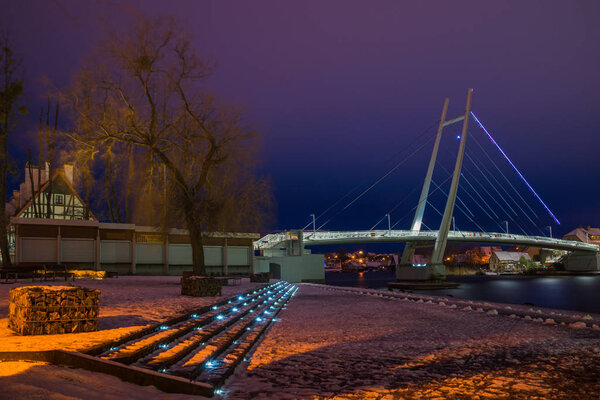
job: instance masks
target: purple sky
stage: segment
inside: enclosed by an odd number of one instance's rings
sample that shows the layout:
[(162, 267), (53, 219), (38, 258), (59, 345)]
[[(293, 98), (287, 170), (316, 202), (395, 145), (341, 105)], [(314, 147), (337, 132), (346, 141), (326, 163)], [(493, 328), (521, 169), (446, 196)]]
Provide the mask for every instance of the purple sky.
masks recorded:
[[(37, 110), (43, 74), (59, 87), (68, 83), (79, 63), (108, 25), (117, 27), (128, 22), (131, 11), (137, 9), (152, 15), (169, 12), (194, 34), (198, 52), (214, 57), (219, 66), (209, 83), (221, 97), (246, 108), (248, 119), (263, 132), (263, 171), (272, 176), (279, 208), (276, 228), (302, 227), (309, 221), (309, 213), (320, 213), (357, 184), (368, 185), (387, 170), (384, 162), (439, 118), (443, 98), (450, 97), (450, 116), (462, 113), (467, 87), (474, 87), (473, 109), (563, 224), (554, 231), (561, 234), (581, 224), (600, 226), (600, 169), (598, 165), (600, 113), (600, 26), (597, 22), (600, 3), (592, 1), (500, 1), (494, 2), (460, 1), (399, 2), (395, 1), (145, 1), (22, 1), (3, 4), (0, 21), (12, 34), (15, 49), (23, 55), (28, 105)], [(410, 165), (405, 166), (325, 227), (368, 229), (423, 178), (431, 146), (427, 146)], [(21, 153), (28, 145), (22, 140), (14, 139)], [(407, 213), (416, 200), (396, 215)]]

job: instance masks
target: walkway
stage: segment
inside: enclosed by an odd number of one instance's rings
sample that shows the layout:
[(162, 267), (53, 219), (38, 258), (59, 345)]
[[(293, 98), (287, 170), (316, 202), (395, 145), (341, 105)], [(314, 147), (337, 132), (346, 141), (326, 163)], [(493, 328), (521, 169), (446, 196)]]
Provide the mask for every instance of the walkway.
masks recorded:
[[(390, 293), (353, 288), (333, 289), (318, 285), (301, 285), (298, 294), (281, 314), (281, 321), (275, 324), (253, 356), (246, 371), (240, 370), (225, 387), (228, 399), (300, 399), (323, 398), (349, 399), (446, 398), (483, 398), (487, 397), (538, 398), (600, 398), (600, 315), (587, 315), (571, 312), (450, 299), (414, 295), (413, 300), (379, 297)], [(367, 296), (361, 292), (376, 293)]]

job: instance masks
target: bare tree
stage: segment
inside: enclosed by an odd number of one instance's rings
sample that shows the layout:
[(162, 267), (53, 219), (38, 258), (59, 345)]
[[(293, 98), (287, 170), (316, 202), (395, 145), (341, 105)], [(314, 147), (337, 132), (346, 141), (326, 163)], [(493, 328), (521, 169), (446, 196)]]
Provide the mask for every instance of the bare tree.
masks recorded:
[[(9, 133), (16, 125), (18, 113), (26, 113), (25, 107), (17, 107), (17, 103), (23, 92), (23, 82), (17, 77), (20, 61), (14, 54), (9, 45), (9, 41), (7, 35), (3, 34), (0, 37), (0, 193), (6, 197), (7, 189), (8, 159), (9, 155), (7, 141)], [(6, 212), (5, 199), (0, 199), (0, 252), (2, 259), (3, 267), (7, 268), (11, 266), (8, 242), (8, 234), (7, 230), (9, 221)]]
[(135, 167), (149, 175), (148, 183), (151, 187), (148, 207), (153, 209), (162, 197), (156, 189), (160, 187), (161, 165), (165, 167), (170, 188), (169, 209), (173, 211), (174, 220), (181, 219), (189, 231), (192, 248), (194, 270), (196, 274), (205, 274), (203, 244), (203, 232), (219, 229), (227, 218), (227, 210), (234, 210), (238, 200), (244, 201), (242, 194), (249, 200), (255, 187), (268, 192), (268, 185), (264, 182), (257, 184), (251, 171), (250, 158), (245, 156), (258, 134), (245, 124), (240, 111), (222, 104), (213, 96), (204, 90), (202, 83), (212, 70), (212, 65), (195, 55), (188, 37), (178, 29), (172, 20), (164, 17), (156, 20), (140, 19), (132, 31), (115, 36), (101, 47), (102, 57), (94, 61), (93, 67), (82, 70), (75, 80), (73, 88), (66, 94), (77, 121), (76, 126), (89, 126), (89, 132), (76, 130), (68, 135), (85, 151), (107, 154), (117, 145), (126, 150), (127, 146), (139, 149), (148, 161)]

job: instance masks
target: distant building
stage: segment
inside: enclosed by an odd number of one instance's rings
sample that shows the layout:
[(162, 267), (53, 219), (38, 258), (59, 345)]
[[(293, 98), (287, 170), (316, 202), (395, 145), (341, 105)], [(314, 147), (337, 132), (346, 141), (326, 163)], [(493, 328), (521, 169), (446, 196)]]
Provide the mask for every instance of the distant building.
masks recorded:
[(518, 269), (518, 265), (522, 257), (523, 257), (528, 261), (532, 260), (529, 254), (525, 252), (494, 251), (491, 256), (489, 263), (489, 269), (495, 272), (514, 271)]
[[(89, 220), (96, 221), (96, 218), (79, 195), (73, 186), (73, 165), (65, 164), (62, 168), (58, 168), (49, 180), (49, 163), (42, 167), (38, 166), (25, 166), (25, 181), (20, 184), (19, 190), (14, 190), (11, 199), (6, 205), (7, 215), (24, 218), (48, 218), (48, 210), (50, 219), (77, 220)], [(47, 198), (51, 191), (50, 199)]]
[(563, 236), (563, 239), (595, 244), (600, 244), (600, 228), (592, 228), (589, 226), (585, 227), (580, 227), (573, 230)]

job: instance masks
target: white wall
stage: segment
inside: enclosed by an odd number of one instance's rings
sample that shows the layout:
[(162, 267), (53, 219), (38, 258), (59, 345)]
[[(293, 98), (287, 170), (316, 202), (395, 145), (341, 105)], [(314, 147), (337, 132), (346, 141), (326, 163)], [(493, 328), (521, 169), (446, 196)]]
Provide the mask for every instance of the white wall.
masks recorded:
[(61, 239), (61, 262), (74, 262), (93, 263), (95, 260), (95, 239), (66, 238)]
[(136, 264), (164, 264), (164, 256), (163, 252), (164, 244), (162, 243), (141, 243), (137, 242), (136, 245)]
[(32, 238), (22, 237), (20, 241), (19, 251), (21, 256), (20, 258), (21, 262), (30, 263), (52, 263), (56, 262), (57, 242), (55, 238)]
[(100, 245), (100, 262), (108, 264), (129, 263), (131, 262), (131, 257), (130, 242), (125, 240), (101, 240)]

